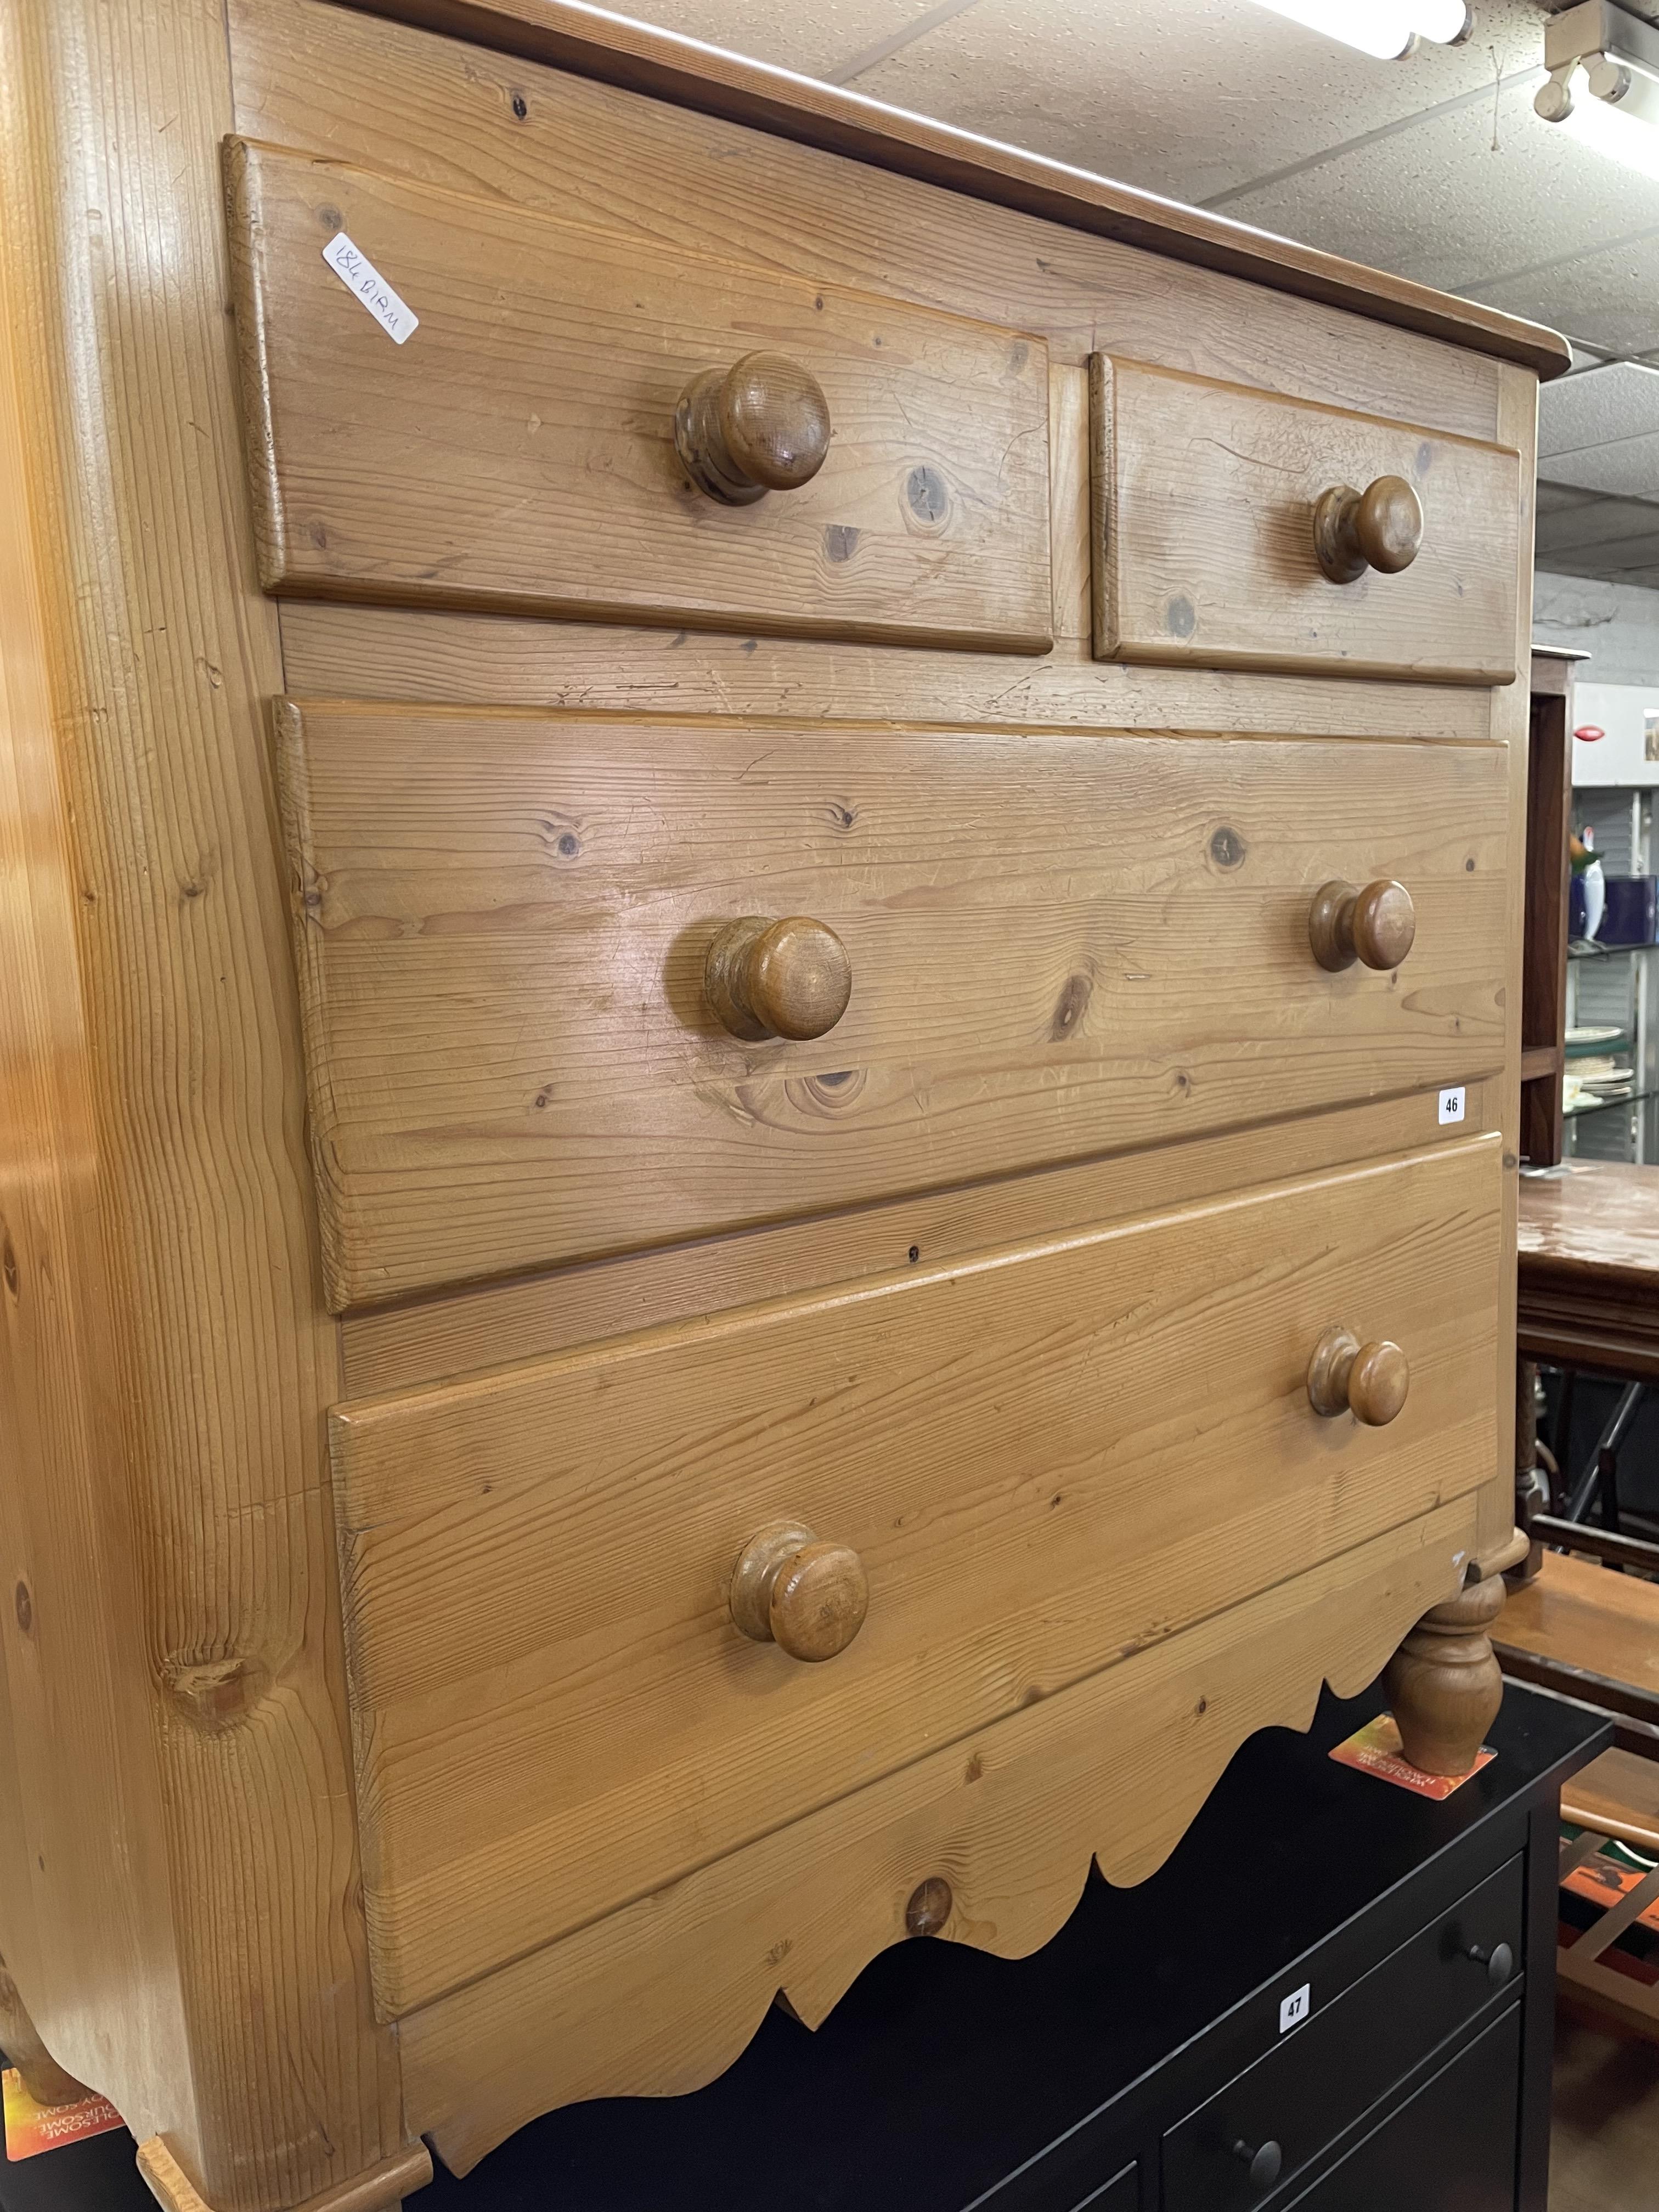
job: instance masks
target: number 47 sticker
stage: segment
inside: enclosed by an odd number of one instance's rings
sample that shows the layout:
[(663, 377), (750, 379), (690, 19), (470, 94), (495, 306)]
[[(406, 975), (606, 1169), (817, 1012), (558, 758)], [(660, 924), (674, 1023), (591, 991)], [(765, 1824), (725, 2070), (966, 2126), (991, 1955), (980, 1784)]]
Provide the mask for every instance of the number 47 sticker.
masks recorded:
[(1466, 1086), (1441, 1089), (1438, 1095), (1438, 1121), (1442, 1125), (1462, 1122), (1465, 1119), (1466, 1103)]

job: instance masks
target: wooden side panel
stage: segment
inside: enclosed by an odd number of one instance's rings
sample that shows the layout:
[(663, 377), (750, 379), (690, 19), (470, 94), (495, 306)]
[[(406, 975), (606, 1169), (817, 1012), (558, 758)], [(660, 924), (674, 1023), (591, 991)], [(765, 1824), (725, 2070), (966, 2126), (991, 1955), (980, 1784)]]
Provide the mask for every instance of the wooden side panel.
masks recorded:
[[(999, 734), (635, 724), (307, 706), (286, 711), (282, 742), (319, 1177), (333, 1299), (349, 1305), (462, 1278), (666, 1241), (1480, 1073), (1504, 1056), (1504, 756), (1498, 748), (1103, 739), (1073, 733)], [(722, 1030), (702, 1000), (702, 960), (720, 922), (743, 913), (814, 915), (842, 935), (854, 967), (851, 1007), (817, 1042), (744, 1044)], [(1308, 950), (1307, 911), (1320, 883), (1395, 874), (1409, 885), (1419, 915), (1415, 950), (1394, 975), (1322, 970)]]
[[(368, 1905), (380, 2004), (393, 2014), (666, 1882), (868, 1779), (1487, 1480), (1493, 1408), (1488, 1314), (1499, 1208), (1498, 1144), (1480, 1139), (1407, 1161), (928, 1271), (904, 1269), (853, 1290), (653, 1333), (445, 1389), (337, 1409), (331, 1425), (343, 1540)], [(732, 1563), (756, 1530), (787, 1519), (858, 1551), (871, 1583), (869, 1618), (848, 1650), (812, 1667), (739, 1634), (726, 1609)], [(1312, 1346), (1334, 1322), (1404, 1346), (1413, 1377), (1406, 1410), (1384, 1431), (1317, 1417), (1305, 1387)]]
[[(263, 580), (281, 592), (432, 605), (480, 605), (698, 626), (1041, 652), (1052, 643), (1048, 514), (1048, 349), (1041, 339), (839, 289), (678, 252), (349, 167), (234, 142), (227, 149), (238, 314)], [(744, 507), (726, 506), (690, 485), (673, 447), (676, 400), (697, 374), (731, 363), (759, 345), (799, 362), (823, 386), (832, 423), (828, 458), (810, 483)], [(344, 232), (419, 319), (404, 342), (395, 343), (322, 256)]]
[(872, 1954), (903, 1936), (906, 1901), (919, 1881), (945, 1873), (955, 1901), (944, 1936), (1006, 1956), (1024, 1956), (1052, 1936), (1073, 1909), (1093, 1856), (1110, 1881), (1130, 1884), (1155, 1872), (1242, 1741), (1267, 1725), (1308, 1727), (1322, 1678), (1349, 1696), (1370, 1681), (1411, 1621), (1458, 1585), (1468, 1558), (1474, 1516), (1467, 1500), (1449, 1504), (1018, 1712), (410, 2016), (399, 2027), (411, 2120), (462, 2172), (515, 2127), (550, 2106), (595, 2094), (683, 2093), (707, 2081), (738, 2056), (780, 1989), (805, 2022), (816, 2027)]
[[(1516, 452), (1431, 434), (1415, 426), (1299, 403), (1098, 355), (1091, 361), (1096, 652), (1100, 658), (1269, 670), (1326, 669), (1353, 676), (1404, 676), (1435, 681), (1506, 684), (1516, 678), (1515, 579), (1522, 492)], [(1422, 549), (1405, 572), (1337, 585), (1323, 576), (1313, 552), (1313, 507), (1324, 490), (1346, 484), (1360, 490), (1383, 475), (1401, 476), (1416, 488), (1425, 517)]]
[[(238, 430), (218, 149), (228, 122), (229, 70), (222, 15), (210, 5), (46, 0), (3, 14), (4, 280), (26, 423), (27, 525), (40, 554), (46, 702), (70, 844), (52, 866), (45, 820), (18, 794), (46, 879), (12, 878), (50, 935), (51, 975), (26, 965), (18, 989), (46, 993), (52, 1057), (29, 1079), (87, 1097), (59, 1130), (65, 1206), (97, 1216), (98, 1246), (50, 1245), (49, 1175), (33, 1161), (19, 1216), (4, 1199), (19, 1283), (5, 1325), (15, 1358), (33, 1358), (29, 1330), (81, 1330), (101, 1283), (111, 1324), (69, 1345), (43, 1414), (92, 1430), (83, 1474), (29, 1437), (5, 1481), (27, 1487), (30, 1533), (54, 1528), (56, 1551), (20, 1559), (6, 1528), (6, 1583), (41, 1571), (41, 1601), (5, 1656), (38, 1859), (62, 1945), (112, 1947), (80, 1982), (19, 1977), (43, 2029), (94, 2001), (60, 2050), (76, 2073), (118, 2092), (137, 2132), (160, 2132), (216, 2212), (284, 2212), (403, 2146), (395, 2045), (374, 2022), (356, 1866), (333, 1540), (320, 1413), (336, 1392), (336, 1335), (323, 1310), (302, 1136), (299, 1036), (261, 704), (280, 684), (274, 612), (256, 586)], [(124, 1837), (75, 1792), (95, 1789), (101, 1739), (132, 1790), (140, 1888), (165, 1863), (176, 1962), (120, 1935)], [(77, 1603), (96, 1614), (87, 1649), (70, 1651)], [(100, 1720), (99, 1654), (113, 1647), (117, 1663)], [(76, 944), (70, 957), (63, 902), (73, 896)], [(89, 1484), (98, 1521), (75, 1528)]]
[[(46, 2048), (76, 2077), (97, 2084), (137, 2125), (189, 2130), (194, 2118), (172, 1922), (169, 1877), (126, 1484), (126, 1449), (100, 1203), (100, 1163), (76, 926), (83, 885), (72, 847), (54, 728), (48, 622), (49, 568), (38, 560), (31, 527), (44, 455), (23, 421), (15, 348), (32, 344), (27, 317), (36, 293), (26, 252), (27, 180), (0, 163), (0, 1957)], [(15, 17), (0, 38), (0, 81), (16, 96), (21, 64)], [(23, 118), (0, 92), (0, 140), (16, 149)], [(13, 2063), (28, 2056), (7, 2028)]]

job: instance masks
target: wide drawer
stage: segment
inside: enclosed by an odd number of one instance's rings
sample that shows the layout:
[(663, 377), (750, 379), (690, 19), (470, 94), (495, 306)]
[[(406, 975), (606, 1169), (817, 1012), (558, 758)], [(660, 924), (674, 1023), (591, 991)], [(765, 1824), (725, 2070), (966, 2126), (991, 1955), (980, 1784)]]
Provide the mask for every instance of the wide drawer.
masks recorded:
[[(994, 1720), (1492, 1480), (1502, 1170), (1497, 1135), (1168, 1215), (638, 1334), (415, 1394), (343, 1406), (331, 1420), (368, 1899), (381, 2006), (395, 2014)], [(740, 1630), (732, 1611), (735, 1563), (760, 1533), (787, 1522), (852, 1562), (868, 1594), (862, 1628), (821, 1664)], [(1385, 1427), (1316, 1414), (1307, 1389), (1313, 1347), (1334, 1323), (1404, 1349), (1409, 1395)], [(811, 1592), (778, 1633), (817, 1650)]]
[[(277, 592), (392, 603), (483, 606), (670, 624), (1036, 652), (1051, 643), (1048, 353), (1041, 338), (766, 270), (732, 265), (367, 170), (234, 141), (228, 148), (232, 256), (262, 580)], [(809, 483), (737, 505), (695, 488), (675, 451), (676, 407), (690, 383), (756, 352), (781, 356), (816, 380), (829, 410), (828, 455)], [(398, 343), (323, 257), (342, 237), (416, 319)], [(776, 397), (750, 425), (774, 459), (800, 459), (800, 423), (781, 439)]]
[[(343, 1307), (468, 1278), (614, 1252), (1493, 1072), (1504, 1060), (1506, 757), (1501, 747), (626, 723), (532, 715), (309, 705), (283, 709), (279, 757), (291, 850), (313, 1139), (331, 1303)], [(704, 992), (708, 952), (723, 926), (742, 916), (811, 916), (839, 935), (851, 960), (851, 998), (836, 1026), (815, 1040), (741, 1039), (724, 1027)], [(1402, 880), (1416, 908), (1415, 943), (1395, 970), (1322, 968), (1310, 947), (1310, 910), (1325, 881)]]
[[(1523, 495), (1519, 456), (1512, 450), (1097, 355), (1091, 358), (1093, 621), (1098, 659), (1504, 684), (1515, 679)], [(1354, 544), (1341, 582), (1322, 568), (1315, 537), (1321, 497), (1344, 488), (1360, 495), (1389, 477), (1410, 488), (1420, 507), (1420, 545), (1406, 568), (1390, 574), (1370, 565)], [(1394, 560), (1408, 550), (1396, 528), (1376, 550)]]
[[(1469, 2021), (1521, 1971), (1524, 1932), (1523, 1862), (1514, 1857), (1328, 2004), (1315, 1986), (1310, 2018), (1165, 2136), (1163, 2152), (1164, 2212), (1246, 2212), (1271, 2196), (1277, 2203), (1294, 2194), (1293, 2181), (1307, 2164)], [(1251, 2165), (1271, 2145), (1279, 2152), (1273, 2181), (1253, 2174)]]

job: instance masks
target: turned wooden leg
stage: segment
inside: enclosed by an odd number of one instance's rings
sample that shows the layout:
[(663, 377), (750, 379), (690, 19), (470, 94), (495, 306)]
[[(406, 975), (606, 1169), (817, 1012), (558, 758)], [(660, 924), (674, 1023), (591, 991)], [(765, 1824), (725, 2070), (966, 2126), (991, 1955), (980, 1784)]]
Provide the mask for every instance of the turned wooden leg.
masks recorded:
[(1503, 1608), (1507, 1591), (1502, 1572), (1492, 1572), (1433, 1608), (1409, 1632), (1384, 1673), (1383, 1683), (1407, 1762), (1429, 1774), (1462, 1777), (1472, 1768), (1503, 1700), (1503, 1679), (1487, 1631)]
[(3, 1959), (0, 1959), (0, 2047), (3, 2049), (36, 2106), (47, 2107), (81, 2102), (93, 2093), (53, 2060), (35, 2029)]

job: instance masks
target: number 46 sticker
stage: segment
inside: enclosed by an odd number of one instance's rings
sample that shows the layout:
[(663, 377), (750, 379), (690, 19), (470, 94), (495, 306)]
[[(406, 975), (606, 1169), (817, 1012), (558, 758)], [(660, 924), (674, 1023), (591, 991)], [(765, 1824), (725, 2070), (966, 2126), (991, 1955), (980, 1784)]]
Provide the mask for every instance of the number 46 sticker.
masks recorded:
[(1442, 1125), (1462, 1122), (1465, 1119), (1466, 1102), (1466, 1086), (1441, 1089), (1438, 1097), (1438, 1121)]

